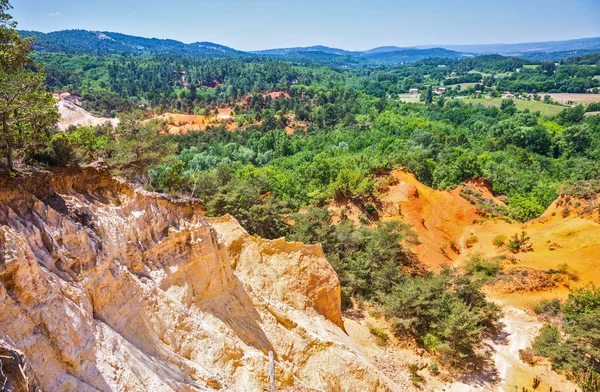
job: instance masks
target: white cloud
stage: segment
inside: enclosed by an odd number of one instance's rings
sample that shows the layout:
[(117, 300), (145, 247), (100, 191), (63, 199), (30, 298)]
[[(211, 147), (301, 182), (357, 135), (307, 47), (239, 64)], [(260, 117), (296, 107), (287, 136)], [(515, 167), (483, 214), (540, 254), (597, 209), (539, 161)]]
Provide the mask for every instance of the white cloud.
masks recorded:
[(60, 15), (62, 14), (59, 12), (54, 12), (47, 14), (51, 17), (61, 16)]

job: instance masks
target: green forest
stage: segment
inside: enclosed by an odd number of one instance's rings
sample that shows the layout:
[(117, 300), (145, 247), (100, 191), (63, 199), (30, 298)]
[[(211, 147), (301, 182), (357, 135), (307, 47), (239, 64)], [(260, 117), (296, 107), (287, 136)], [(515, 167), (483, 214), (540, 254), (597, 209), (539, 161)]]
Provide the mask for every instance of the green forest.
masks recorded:
[[(481, 288), (485, 282), (463, 271), (448, 268), (439, 273), (428, 272), (406, 245), (420, 241), (408, 225), (387, 222), (357, 227), (345, 218), (335, 225), (326, 204), (333, 199), (371, 200), (389, 171), (403, 166), (421, 182), (436, 189), (453, 189), (471, 179), (485, 179), (495, 196), (505, 201), (508, 208), (489, 211), (489, 216), (522, 223), (540, 216), (560, 194), (575, 188), (573, 184), (596, 184), (600, 177), (600, 115), (600, 103), (562, 106), (544, 94), (597, 92), (600, 87), (600, 55), (594, 54), (549, 63), (492, 55), (462, 59), (430, 58), (404, 63), (348, 63), (301, 59), (284, 60), (258, 56), (197, 57), (184, 54), (116, 54), (78, 51), (48, 52), (34, 50), (35, 37), (21, 39), (9, 14), (9, 2), (0, 0), (0, 94), (2, 175), (13, 175), (21, 167), (77, 166), (103, 160), (113, 173), (148, 189), (177, 197), (201, 198), (210, 216), (233, 215), (250, 234), (271, 239), (283, 236), (308, 243), (320, 243), (342, 282), (342, 306), (347, 309), (357, 300), (376, 304), (393, 323), (396, 336), (409, 339), (438, 356), (447, 367), (473, 371), (489, 365), (489, 357), (482, 343), (483, 336), (496, 336), (502, 329), (500, 308), (486, 299)], [(586, 391), (598, 391), (599, 361), (578, 359), (598, 356), (597, 351), (572, 349), (583, 339), (598, 339), (597, 318), (600, 307), (597, 288), (574, 292), (567, 303), (554, 305), (561, 323), (550, 323), (533, 345), (538, 354), (551, 358), (557, 369), (574, 374)], [(82, 106), (96, 115), (121, 119), (118, 126), (72, 127), (62, 133), (54, 126), (59, 118), (50, 92), (67, 91), (82, 96)], [(163, 122), (151, 118), (164, 113), (202, 114), (231, 108), (236, 130), (217, 124), (201, 132), (168, 136)], [(556, 115), (518, 107), (521, 100), (559, 109)], [(399, 96), (418, 88), (419, 103), (403, 103)], [(468, 99), (498, 98), (498, 105), (475, 104)], [(271, 99), (269, 92), (285, 92), (281, 99)], [(558, 327), (571, 332), (571, 338), (563, 338)], [(516, 98), (499, 100), (503, 93), (511, 92)]]

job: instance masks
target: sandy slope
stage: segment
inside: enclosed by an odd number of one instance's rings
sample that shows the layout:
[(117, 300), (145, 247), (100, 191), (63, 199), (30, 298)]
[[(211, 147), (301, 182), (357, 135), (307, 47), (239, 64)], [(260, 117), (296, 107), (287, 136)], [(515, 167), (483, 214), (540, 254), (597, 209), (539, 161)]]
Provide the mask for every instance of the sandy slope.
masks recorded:
[[(542, 378), (541, 390), (547, 390), (551, 386), (556, 390), (578, 390), (576, 386), (552, 371), (547, 363), (532, 367), (522, 362), (518, 351), (528, 347), (543, 324), (532, 312), (532, 307), (542, 299), (565, 298), (571, 287), (591, 282), (600, 285), (600, 197), (592, 201), (557, 200), (541, 218), (523, 224), (497, 219), (487, 219), (477, 213), (477, 208), (462, 197), (459, 189), (448, 191), (435, 190), (420, 183), (413, 175), (402, 170), (397, 170), (390, 174), (394, 179), (371, 203), (377, 206), (378, 218), (382, 220), (399, 220), (410, 224), (417, 233), (421, 243), (411, 248), (429, 268), (435, 270), (445, 264), (459, 267), (474, 254), (481, 254), (488, 258), (502, 256), (514, 261), (504, 265), (507, 270), (516, 269), (529, 271), (528, 277), (519, 282), (494, 286), (487, 291), (490, 299), (500, 304), (504, 312), (503, 322), (506, 326), (500, 339), (488, 343), (495, 353), (493, 358), (498, 371), (496, 383), (491, 376), (482, 375), (466, 384), (458, 382), (442, 385), (430, 379), (427, 385), (431, 390), (460, 391), (512, 391), (530, 387), (534, 376)], [(493, 246), (493, 239), (500, 234), (509, 237), (524, 230), (530, 235), (533, 251), (514, 255), (505, 248)], [(335, 213), (345, 209), (356, 224), (360, 224), (359, 216), (366, 214), (360, 202), (346, 200), (330, 203), (330, 209)], [(544, 282), (545, 271), (558, 268), (566, 263), (570, 270), (580, 275), (579, 281), (560, 280)], [(480, 191), (483, 197), (501, 205), (502, 201), (494, 197), (481, 181), (467, 184)], [(477, 242), (466, 246), (468, 237), (476, 237)], [(536, 287), (540, 280), (547, 285), (543, 289)]]
[(97, 117), (92, 114), (75, 103), (64, 100), (60, 100), (57, 105), (61, 118), (58, 124), (58, 128), (61, 130), (66, 130), (70, 125), (79, 126), (96, 126), (104, 124), (108, 122), (115, 126), (119, 123), (119, 120), (114, 118), (109, 118)]

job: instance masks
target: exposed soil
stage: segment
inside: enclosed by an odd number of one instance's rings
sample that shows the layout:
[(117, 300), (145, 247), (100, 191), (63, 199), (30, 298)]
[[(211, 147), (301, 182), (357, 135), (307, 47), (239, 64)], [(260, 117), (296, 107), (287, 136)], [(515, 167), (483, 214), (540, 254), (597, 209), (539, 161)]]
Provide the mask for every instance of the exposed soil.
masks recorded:
[[(498, 373), (494, 375), (480, 375), (473, 379), (445, 383), (427, 374), (425, 389), (451, 391), (512, 391), (530, 388), (534, 377), (541, 377), (541, 390), (578, 390), (576, 386), (551, 370), (550, 365), (542, 361), (533, 366), (526, 364), (520, 359), (519, 350), (527, 348), (543, 324), (532, 311), (533, 306), (543, 299), (566, 298), (570, 288), (592, 282), (600, 286), (600, 196), (591, 200), (559, 199), (538, 219), (522, 224), (498, 218), (486, 218), (482, 212), (481, 200), (488, 206), (504, 207), (502, 198), (495, 197), (483, 181), (471, 181), (464, 187), (476, 191), (476, 200), (467, 201), (460, 189), (449, 191), (434, 190), (420, 183), (413, 175), (398, 169), (385, 178), (379, 193), (371, 200), (342, 199), (330, 202), (329, 207), (335, 222), (342, 210), (357, 225), (363, 224), (373, 226), (380, 220), (398, 220), (411, 224), (421, 243), (411, 248), (431, 270), (437, 270), (445, 264), (459, 267), (474, 254), (502, 260), (503, 275), (486, 289), (489, 298), (500, 304), (504, 312), (504, 332), (496, 342), (487, 342), (494, 351), (494, 360)], [(387, 366), (380, 366), (384, 373), (396, 381), (394, 374), (397, 368), (405, 368), (414, 358), (414, 348), (408, 351), (396, 342), (383, 349), (375, 344), (375, 337), (368, 333), (369, 325), (386, 326), (381, 321), (365, 313), (358, 318), (347, 315), (346, 327), (351, 337), (379, 367), (378, 358), (385, 358)], [(494, 246), (494, 238), (501, 235), (507, 238), (526, 230), (531, 251), (514, 254), (505, 246)], [(366, 204), (373, 204), (378, 211), (374, 214), (366, 214)]]
[(94, 116), (93, 114), (84, 109), (76, 103), (64, 100), (60, 100), (57, 104), (61, 119), (57, 125), (60, 130), (65, 130), (71, 126), (95, 126), (102, 125), (106, 123), (110, 123), (115, 127), (119, 122), (119, 120), (115, 118), (106, 118)]
[(167, 124), (168, 133), (174, 135), (186, 134), (192, 131), (205, 131), (210, 126), (224, 125), (229, 130), (233, 130), (237, 128), (237, 124), (231, 121), (231, 109), (219, 109), (217, 116), (193, 115), (186, 115), (182, 114), (168, 113), (155, 117), (155, 119), (165, 121)]
[(539, 95), (543, 97), (544, 96), (548, 95), (552, 97), (553, 101), (564, 104), (566, 104), (570, 101), (577, 103), (581, 103), (600, 102), (600, 94), (594, 94), (572, 93), (540, 93)]

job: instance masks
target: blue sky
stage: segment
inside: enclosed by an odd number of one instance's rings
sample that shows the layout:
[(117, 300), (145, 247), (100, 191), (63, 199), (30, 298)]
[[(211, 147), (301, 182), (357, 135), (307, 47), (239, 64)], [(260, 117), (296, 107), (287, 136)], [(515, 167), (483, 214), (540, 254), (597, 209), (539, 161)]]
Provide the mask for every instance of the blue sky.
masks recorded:
[(353, 50), (362, 50), (384, 45), (410, 46), (417, 45), (508, 43), (557, 40), (600, 36), (600, 0), (371, 0), (367, 1), (349, 0), (130, 0), (12, 0), (12, 14), (19, 23), (19, 28), (46, 32), (67, 29), (79, 29), (111, 31), (140, 36), (177, 39), (184, 42), (211, 41), (243, 50), (315, 45), (319, 44)]

